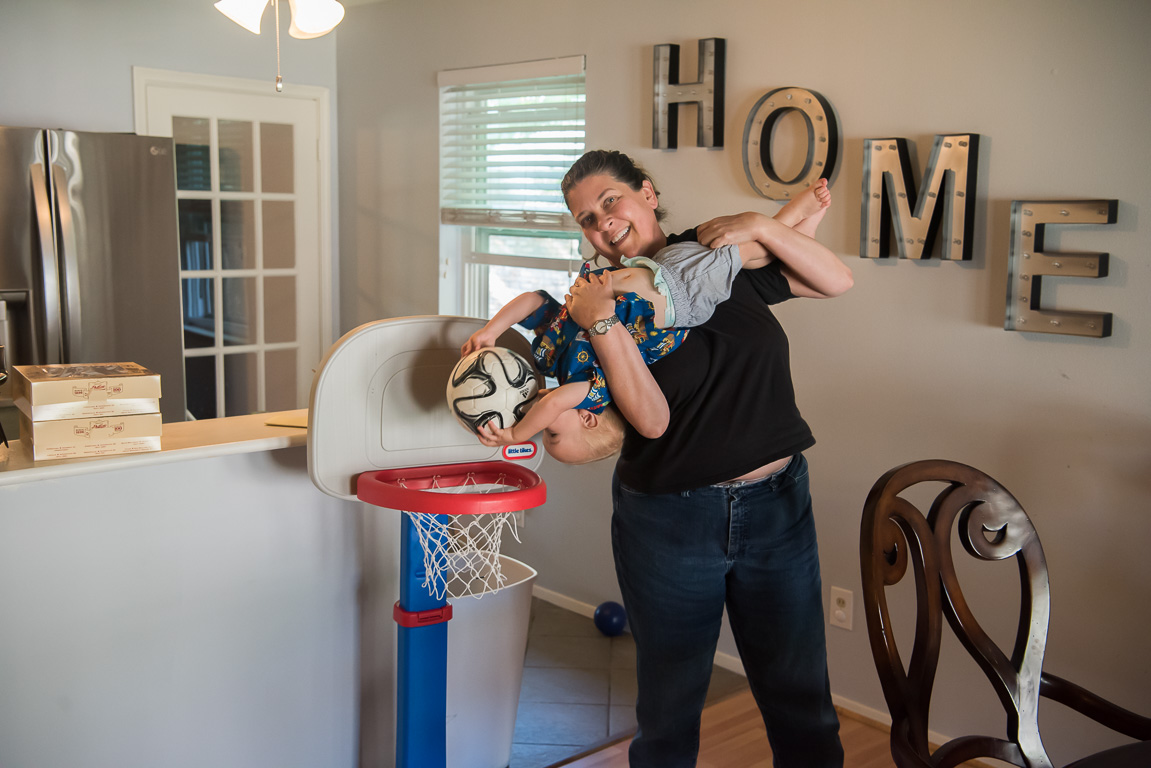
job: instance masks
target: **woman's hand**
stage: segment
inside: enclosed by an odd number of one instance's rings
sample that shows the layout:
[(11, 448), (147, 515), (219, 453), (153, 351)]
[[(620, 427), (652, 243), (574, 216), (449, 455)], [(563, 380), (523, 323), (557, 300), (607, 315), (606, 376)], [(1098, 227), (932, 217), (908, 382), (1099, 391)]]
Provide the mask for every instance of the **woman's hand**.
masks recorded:
[(763, 222), (770, 220), (766, 215), (754, 212), (746, 212), (740, 214), (717, 217), (698, 226), (696, 231), (698, 242), (708, 248), (714, 249), (724, 245), (734, 245), (754, 241), (762, 242)]
[(593, 274), (578, 278), (571, 288), (569, 294), (565, 296), (565, 304), (571, 317), (580, 327), (587, 329), (598, 320), (606, 318), (615, 313), (615, 298), (610, 277), (605, 273)]

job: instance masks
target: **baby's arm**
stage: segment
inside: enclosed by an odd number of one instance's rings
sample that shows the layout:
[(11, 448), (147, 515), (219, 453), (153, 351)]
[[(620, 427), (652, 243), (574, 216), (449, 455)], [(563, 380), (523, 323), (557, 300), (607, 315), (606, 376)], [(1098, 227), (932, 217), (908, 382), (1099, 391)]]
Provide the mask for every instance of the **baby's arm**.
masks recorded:
[(461, 357), (465, 356), (471, 352), (486, 347), (495, 346), (499, 337), (517, 323), (527, 318), (544, 303), (544, 297), (536, 292), (521, 294), (501, 308), (480, 330), (475, 332), (461, 348)]
[(551, 425), (563, 411), (574, 408), (586, 399), (591, 387), (590, 381), (573, 381), (541, 393), (532, 407), (519, 422), (509, 428), (497, 428), (490, 421), (479, 429), (479, 438), (481, 443), (490, 447), (495, 447), (526, 442), (539, 432)]

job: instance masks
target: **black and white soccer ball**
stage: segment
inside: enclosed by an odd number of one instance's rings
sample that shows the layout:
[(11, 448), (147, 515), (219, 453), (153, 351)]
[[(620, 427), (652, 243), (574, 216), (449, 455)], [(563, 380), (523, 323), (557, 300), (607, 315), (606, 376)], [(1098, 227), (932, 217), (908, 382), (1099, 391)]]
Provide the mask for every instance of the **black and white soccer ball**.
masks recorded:
[(446, 392), (449, 408), (462, 425), (474, 433), (478, 433), (479, 428), (490, 421), (500, 428), (509, 428), (521, 419), (540, 389), (535, 369), (527, 359), (509, 349), (500, 347), (487, 347), (470, 353), (459, 361), (450, 375)]

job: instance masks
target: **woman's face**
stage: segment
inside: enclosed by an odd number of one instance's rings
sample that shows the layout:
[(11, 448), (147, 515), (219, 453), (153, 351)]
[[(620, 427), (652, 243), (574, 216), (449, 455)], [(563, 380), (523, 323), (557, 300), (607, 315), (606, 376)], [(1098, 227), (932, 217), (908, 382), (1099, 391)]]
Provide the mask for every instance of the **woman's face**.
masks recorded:
[(587, 239), (597, 252), (619, 267), (622, 257), (651, 256), (666, 244), (666, 238), (655, 217), (658, 199), (649, 181), (644, 181), (641, 189), (635, 190), (606, 173), (587, 177), (572, 187), (567, 196), (568, 207)]

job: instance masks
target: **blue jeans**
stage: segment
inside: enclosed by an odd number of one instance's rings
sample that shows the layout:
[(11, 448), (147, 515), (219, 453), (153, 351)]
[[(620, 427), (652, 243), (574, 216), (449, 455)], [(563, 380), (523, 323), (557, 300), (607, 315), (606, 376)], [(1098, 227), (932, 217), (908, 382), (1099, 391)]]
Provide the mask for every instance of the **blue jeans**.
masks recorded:
[(763, 480), (738, 486), (712, 486), (681, 493), (646, 495), (613, 480), (612, 540), (617, 574), (637, 650), (637, 732), (628, 753), (632, 768), (685, 768), (696, 765), (701, 713), (705, 702), (725, 605), (750, 686), (763, 717), (776, 766), (841, 767), (843, 758), (827, 672), (820, 572), (806, 461), (800, 453), (784, 469)]

